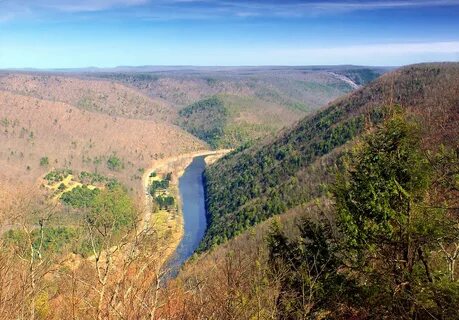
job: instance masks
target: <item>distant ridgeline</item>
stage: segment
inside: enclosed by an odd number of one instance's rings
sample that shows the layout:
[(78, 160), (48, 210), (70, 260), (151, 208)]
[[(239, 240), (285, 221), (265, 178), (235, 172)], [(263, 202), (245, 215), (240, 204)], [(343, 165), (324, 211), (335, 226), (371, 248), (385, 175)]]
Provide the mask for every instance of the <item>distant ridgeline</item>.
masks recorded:
[(217, 68), (196, 68), (148, 73), (155, 68), (144, 68), (143, 72), (102, 73), (95, 76), (122, 82), (138, 89), (154, 98), (159, 98), (174, 107), (177, 114), (173, 113), (174, 123), (208, 143), (213, 148), (232, 148), (268, 135), (273, 135), (281, 128), (291, 125), (324, 104), (350, 91), (356, 86), (364, 85), (386, 72), (387, 68), (348, 66), (323, 67), (270, 67), (225, 69), (224, 73)]
[(443, 144), (458, 148), (457, 144), (459, 112), (459, 63), (429, 64), (409, 66), (387, 74), (363, 88), (332, 103), (326, 108), (304, 119), (296, 126), (269, 143), (242, 148), (224, 157), (205, 171), (206, 199), (208, 219), (208, 229), (199, 249), (203, 251), (234, 237), (251, 226), (322, 195), (326, 193), (326, 186), (332, 175), (330, 167), (336, 162), (342, 152), (340, 147), (351, 141), (366, 129), (382, 121), (388, 106), (399, 105), (421, 124), (423, 137), (422, 141), (423, 147), (434, 149)]
[(194, 102), (179, 111), (177, 124), (192, 134), (205, 141), (213, 148), (230, 148), (239, 146), (270, 134), (275, 134), (278, 130), (295, 122), (328, 100), (350, 91), (354, 85), (363, 85), (377, 78), (384, 70), (375, 68), (349, 67), (324, 68), (303, 71), (309, 76), (298, 75), (296, 79), (294, 74), (300, 70), (291, 70), (292, 74), (281, 81), (272, 79), (268, 76), (262, 80), (257, 78), (249, 79), (238, 79), (239, 83), (245, 89), (238, 93), (234, 88), (230, 90), (226, 89), (227, 84), (223, 85), (228, 79), (207, 79), (206, 85), (211, 86), (216, 94)]

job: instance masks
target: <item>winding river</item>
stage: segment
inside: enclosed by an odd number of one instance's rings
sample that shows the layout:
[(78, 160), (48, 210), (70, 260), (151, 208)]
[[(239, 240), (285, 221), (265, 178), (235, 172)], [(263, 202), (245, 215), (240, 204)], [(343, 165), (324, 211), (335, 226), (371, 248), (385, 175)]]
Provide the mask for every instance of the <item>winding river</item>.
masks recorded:
[(174, 257), (170, 263), (174, 274), (185, 263), (187, 259), (193, 255), (204, 235), (206, 228), (206, 215), (203, 180), (202, 174), (203, 174), (206, 164), (204, 160), (205, 156), (197, 156), (185, 170), (184, 174), (179, 178), (179, 190), (182, 203), (182, 210), (184, 222), (184, 236), (176, 250)]

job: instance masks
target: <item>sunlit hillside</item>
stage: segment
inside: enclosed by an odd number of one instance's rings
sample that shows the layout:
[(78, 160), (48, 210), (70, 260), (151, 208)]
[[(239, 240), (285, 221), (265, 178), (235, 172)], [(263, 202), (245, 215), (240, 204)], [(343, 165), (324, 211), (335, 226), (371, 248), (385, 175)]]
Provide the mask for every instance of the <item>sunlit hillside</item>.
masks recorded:
[(63, 102), (73, 106), (82, 110), (104, 113), (111, 116), (149, 120), (164, 121), (170, 120), (174, 118), (174, 114), (173, 110), (168, 103), (160, 99), (155, 99), (146, 96), (137, 91), (115, 82), (107, 81), (82, 79), (77, 74), (72, 77), (37, 73), (35, 74), (25, 74), (16, 73), (12, 74), (4, 74), (0, 76), (0, 90), (7, 91), (21, 95), (33, 97), (50, 101)]
[(381, 121), (383, 107), (390, 105), (400, 105), (418, 117), (416, 121), (420, 122), (424, 131), (423, 140), (428, 147), (437, 148), (441, 143), (456, 147), (457, 143), (459, 111), (458, 113), (459, 68), (457, 64), (410, 65), (385, 75), (365, 87), (337, 100), (313, 115), (306, 117), (291, 129), (287, 130), (271, 141), (261, 145), (256, 145), (231, 154), (207, 170), (206, 174), (208, 215), (210, 222), (207, 234), (202, 244), (203, 250), (237, 235), (243, 230), (270, 217), (307, 202), (325, 193), (324, 184), (330, 179), (327, 164), (336, 157), (336, 150), (351, 141), (372, 124)]
[[(456, 319), (459, 300), (457, 280), (458, 269), (450, 266), (458, 247), (457, 227), (458, 209), (459, 65), (455, 64), (429, 64), (404, 67), (382, 77), (368, 86), (334, 102), (282, 134), (271, 142), (229, 154), (206, 170), (207, 197), (209, 226), (199, 254), (187, 264), (166, 295), (177, 307), (176, 318), (250, 318), (307, 319), (317, 317), (323, 319), (407, 319), (413, 316), (418, 319)], [(417, 250), (411, 257), (406, 255), (411, 245)], [(395, 258), (405, 256), (411, 264)]]
[[(53, 168), (65, 168), (101, 173), (116, 177), (131, 187), (139, 190), (141, 186), (141, 176), (154, 160), (170, 156), (206, 148), (205, 144), (179, 128), (166, 122), (129, 119), (121, 117), (112, 117), (101, 113), (83, 110), (62, 102), (44, 100), (33, 97), (2, 91), (0, 95), (1, 142), (0, 161), (4, 169), (0, 173), (1, 177), (11, 183), (23, 181), (33, 182)], [(120, 166), (111, 170), (106, 163), (112, 155), (120, 159)]]

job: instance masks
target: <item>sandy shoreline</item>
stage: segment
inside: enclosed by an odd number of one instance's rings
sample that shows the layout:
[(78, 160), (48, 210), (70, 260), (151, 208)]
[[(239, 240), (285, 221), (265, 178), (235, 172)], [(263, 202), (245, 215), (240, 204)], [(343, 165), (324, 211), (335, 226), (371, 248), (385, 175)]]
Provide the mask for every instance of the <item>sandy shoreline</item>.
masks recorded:
[(172, 180), (170, 184), (170, 188), (171, 192), (175, 198), (178, 206), (178, 210), (177, 215), (173, 218), (169, 219), (168, 229), (173, 232), (168, 233), (167, 238), (162, 241), (165, 247), (159, 250), (164, 253), (162, 259), (165, 263), (176, 250), (184, 235), (184, 230), (182, 206), (182, 200), (180, 197), (178, 182), (185, 170), (191, 163), (195, 157), (202, 156), (209, 156), (206, 162), (207, 165), (217, 160), (232, 150), (226, 149), (213, 151), (209, 150), (204, 150), (159, 160), (155, 160), (148, 169), (146, 169), (142, 178), (142, 185), (145, 196), (145, 207), (144, 214), (141, 221), (142, 231), (151, 228), (156, 231), (161, 232), (157, 229), (165, 228), (158, 223), (155, 226), (154, 215), (156, 213), (152, 213), (152, 198), (148, 191), (151, 182), (150, 175), (153, 171), (160, 175), (164, 175), (170, 172), (172, 173)]

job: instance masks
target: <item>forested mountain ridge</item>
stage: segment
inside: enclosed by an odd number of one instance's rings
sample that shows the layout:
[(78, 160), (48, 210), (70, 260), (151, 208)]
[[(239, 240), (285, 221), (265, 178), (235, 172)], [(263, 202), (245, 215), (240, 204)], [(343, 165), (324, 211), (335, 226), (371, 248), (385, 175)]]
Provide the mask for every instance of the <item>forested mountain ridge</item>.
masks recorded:
[(104, 72), (88, 73), (87, 77), (107, 79), (118, 81), (137, 89), (154, 98), (161, 98), (176, 106), (180, 109), (196, 101), (204, 99), (214, 95), (233, 95), (258, 97), (267, 102), (276, 102), (294, 108), (315, 109), (328, 101), (330, 96), (337, 97), (344, 92), (349, 92), (350, 86), (342, 81), (336, 75), (347, 77), (358, 85), (365, 85), (391, 69), (378, 67), (344, 66), (306, 66), (302, 67), (187, 67), (166, 69), (150, 67), (114, 70), (113, 74), (108, 70)]
[[(385, 108), (384, 120), (368, 128), (351, 143), (347, 145), (336, 168), (324, 163), (333, 173), (332, 179), (327, 179), (328, 193), (296, 207), (277, 217), (267, 220), (188, 263), (172, 287), (175, 292), (183, 292), (180, 315), (189, 318), (254, 319), (458, 319), (459, 271), (455, 266), (459, 244), (458, 222), (459, 204), (459, 150), (457, 146), (457, 131), (450, 130), (449, 137), (456, 137), (456, 141), (444, 139), (439, 147), (423, 141), (424, 129), (417, 121), (418, 117), (397, 106)], [(310, 176), (317, 181), (323, 170), (311, 171)]]
[[(86, 75), (92, 78), (101, 78), (122, 83), (140, 91), (156, 100), (164, 101), (174, 107), (179, 114), (175, 122), (188, 131), (204, 140), (216, 148), (233, 148), (256, 139), (275, 135), (281, 128), (288, 127), (323, 105), (374, 79), (388, 70), (386, 68), (349, 66), (335, 66), (309, 67), (232, 67), (198, 68), (194, 67), (163, 70), (148, 67), (123, 71), (119, 73), (104, 72)], [(220, 103), (209, 103), (217, 99)], [(224, 109), (225, 117), (221, 116)], [(202, 108), (195, 108), (198, 104)]]
[[(54, 169), (70, 168), (74, 170), (96, 172), (107, 175), (113, 175), (138, 192), (142, 192), (139, 182), (143, 171), (155, 159), (208, 148), (203, 142), (180, 128), (167, 122), (120, 118), (114, 118), (100, 112), (86, 111), (65, 103), (40, 99), (27, 95), (22, 95), (0, 90), (0, 143), (2, 147), (0, 154), (0, 180), (15, 185), (21, 183), (35, 183), (39, 177)], [(109, 159), (115, 156), (123, 164), (114, 170), (108, 166)]]
[(299, 110), (285, 108), (281, 108), (277, 105), (256, 98), (232, 95), (216, 95), (196, 102), (180, 110), (177, 124), (190, 133), (206, 142), (213, 148), (233, 148), (266, 136), (275, 134), (285, 126), (292, 124), (305, 113)]
[(0, 74), (0, 90), (11, 92), (15, 94), (32, 97), (43, 100), (66, 103), (82, 110), (101, 113), (114, 117), (119, 117), (135, 119), (150, 120), (158, 122), (168, 122), (174, 118), (174, 109), (165, 101), (146, 96), (137, 90), (128, 87), (119, 83), (107, 81), (91, 79), (86, 79), (80, 75), (63, 75), (42, 73), (20, 74), (22, 73)]
[[(24, 155), (23, 168), (31, 150), (71, 151), (59, 159), (49, 154), (35, 153), (35, 166), (25, 167), (29, 175), (48, 172), (41, 183), (57, 203), (50, 205), (29, 187), (7, 194), (0, 188), (0, 229), (6, 231), (0, 242), (0, 283), (6, 290), (0, 302), (4, 317), (54, 319), (78, 318), (175, 319), (435, 319), (458, 320), (459, 290), (459, 144), (459, 64), (429, 64), (405, 67), (390, 74), (310, 115), (275, 138), (248, 144), (212, 165), (207, 172), (207, 204), (210, 209), (209, 230), (200, 252), (187, 262), (175, 278), (163, 278), (169, 266), (164, 264), (164, 257), (169, 255), (168, 226), (162, 230), (143, 228), (144, 201), (137, 206), (128, 194), (129, 180), (139, 185), (139, 175), (149, 176), (154, 189), (166, 182), (170, 166), (165, 164), (165, 177), (145, 170), (149, 160), (205, 148), (201, 141), (167, 123), (161, 125), (147, 121), (109, 117), (69, 105), (8, 92), (0, 92), (3, 103), (2, 136), (9, 149), (2, 154), (4, 162), (13, 164)], [(183, 112), (206, 111), (206, 105), (196, 104)], [(217, 104), (217, 115), (225, 122), (225, 111)], [(96, 162), (74, 156), (83, 153)], [(82, 129), (72, 124), (88, 122)], [(19, 145), (27, 151), (12, 152)], [(202, 126), (197, 116), (195, 128)], [(55, 164), (70, 164), (59, 169)], [(19, 226), (16, 230), (9, 217)]]
[(311, 183), (311, 179), (317, 181), (320, 176), (325, 183), (328, 173), (325, 166), (311, 165), (323, 156), (330, 153), (350, 141), (367, 127), (379, 122), (383, 119), (382, 111), (385, 106), (398, 104), (417, 117), (423, 128), (423, 146), (437, 146), (443, 143), (457, 148), (457, 124), (459, 116), (459, 63), (448, 63), (444, 64), (428, 64), (408, 66), (385, 75), (368, 85), (332, 103), (326, 108), (302, 120), (292, 129), (285, 132), (273, 141), (234, 152), (225, 157), (206, 170), (206, 201), (208, 212), (208, 229), (199, 249), (204, 250), (233, 237), (249, 227), (274, 215), (282, 213), (289, 209), (323, 194), (325, 190), (320, 183)]
[[(259, 138), (275, 135), (280, 129), (291, 126), (297, 121), (321, 106), (386, 72), (386, 68), (349, 66), (324, 66), (322, 67), (278, 67), (202, 68), (196, 67), (182, 68), (178, 67), (164, 68), (145, 67), (133, 68), (116, 68), (112, 71), (103, 69), (91, 72), (86, 70), (24, 71), (0, 71), (0, 90), (48, 101), (65, 103), (81, 110), (105, 114), (112, 117), (154, 121), (180, 125), (184, 129), (205, 140), (215, 148), (232, 148)], [(221, 106), (205, 103), (215, 98), (221, 102)], [(226, 114), (223, 122), (220, 116), (215, 117), (223, 108)], [(207, 105), (204, 109), (192, 109), (196, 105)], [(183, 114), (182, 112), (193, 110), (192, 113)]]
[[(168, 285), (169, 296), (180, 297), (173, 301), (178, 310), (176, 318), (269, 319), (458, 319), (459, 287), (458, 253), (459, 171), (459, 63), (414, 65), (402, 68), (331, 104), (273, 140), (234, 151), (207, 169), (207, 203), (210, 209), (209, 229), (199, 254), (185, 265), (177, 280)], [(287, 145), (287, 152), (276, 153)]]

